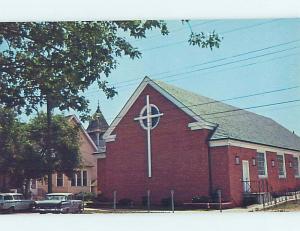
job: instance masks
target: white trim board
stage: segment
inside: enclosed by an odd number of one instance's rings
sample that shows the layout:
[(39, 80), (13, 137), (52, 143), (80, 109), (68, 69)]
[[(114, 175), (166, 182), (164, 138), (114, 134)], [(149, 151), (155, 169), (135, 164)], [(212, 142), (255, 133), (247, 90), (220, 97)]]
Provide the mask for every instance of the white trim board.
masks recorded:
[(94, 148), (95, 152), (98, 152), (98, 149), (94, 142), (93, 142), (91, 138), (86, 131), (82, 125), (81, 121), (78, 119), (76, 115), (70, 115), (69, 117), (69, 121), (70, 120), (74, 119), (76, 123), (77, 122), (79, 125), (80, 129), (83, 133), (86, 138), (87, 138), (89, 142), (92, 146)]
[(278, 153), (291, 154), (298, 157), (299, 155), (300, 157), (300, 151), (295, 151), (287, 149), (260, 144), (256, 144), (243, 141), (239, 141), (231, 139), (225, 139), (221, 140), (215, 140), (209, 141), (209, 145), (210, 147), (229, 146), (234, 146), (239, 147), (252, 149), (256, 150), (260, 152), (266, 152), (266, 151)]
[(104, 132), (103, 138), (108, 142), (114, 141), (116, 137), (116, 135), (112, 135), (112, 133), (121, 120), (127, 113), (131, 107), (148, 84), (156, 90), (167, 99), (177, 106), (177, 107), (196, 120), (196, 122), (190, 123), (189, 122), (188, 127), (192, 130), (207, 128), (208, 129), (212, 129), (216, 125), (206, 121), (196, 114), (185, 105), (183, 104), (153, 81), (148, 77), (145, 77), (143, 80), (131, 96), (127, 102), (113, 121), (105, 133)]

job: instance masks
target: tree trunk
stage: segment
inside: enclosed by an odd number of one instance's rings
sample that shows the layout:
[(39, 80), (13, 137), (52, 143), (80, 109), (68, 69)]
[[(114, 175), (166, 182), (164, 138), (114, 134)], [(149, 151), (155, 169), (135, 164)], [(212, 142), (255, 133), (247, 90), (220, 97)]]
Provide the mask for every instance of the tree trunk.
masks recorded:
[(49, 169), (48, 174), (48, 193), (52, 193), (52, 175), (53, 171), (52, 150), (52, 108), (51, 101), (49, 96), (45, 96), (47, 97), (47, 135), (47, 141), (46, 146), (47, 144), (46, 152), (47, 150), (48, 164)]
[(26, 199), (30, 198), (31, 195), (29, 194), (30, 188), (30, 179), (25, 179), (25, 182), (24, 195)]
[(48, 181), (48, 193), (52, 193), (53, 189), (52, 191), (52, 172), (47, 175)]

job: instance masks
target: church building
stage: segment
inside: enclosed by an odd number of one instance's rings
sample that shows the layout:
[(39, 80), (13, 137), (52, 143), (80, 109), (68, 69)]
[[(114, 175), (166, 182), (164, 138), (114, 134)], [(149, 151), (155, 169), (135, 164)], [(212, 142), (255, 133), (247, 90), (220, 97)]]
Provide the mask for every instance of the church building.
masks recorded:
[(174, 193), (174, 197), (177, 204), (191, 203), (193, 197), (214, 197), (218, 189), (222, 191), (222, 201), (230, 203), (232, 207), (241, 205), (245, 196), (252, 193), (259, 194), (298, 190), (300, 186), (299, 161), (300, 153), (300, 138), (290, 131), (271, 119), (179, 88), (160, 81), (154, 81), (146, 76), (108, 128), (103, 137), (106, 142), (106, 149), (97, 154), (98, 182), (98, 189), (105, 197), (112, 198), (115, 190), (118, 200), (126, 198), (133, 200), (135, 204), (141, 204), (146, 195), (150, 194), (151, 204), (160, 204), (162, 199), (170, 197), (171, 189)]

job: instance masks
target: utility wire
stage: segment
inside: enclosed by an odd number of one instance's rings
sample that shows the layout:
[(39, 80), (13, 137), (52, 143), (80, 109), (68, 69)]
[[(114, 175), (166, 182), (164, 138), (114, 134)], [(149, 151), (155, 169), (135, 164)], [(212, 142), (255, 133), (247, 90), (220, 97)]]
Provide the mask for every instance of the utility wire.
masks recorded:
[[(267, 53), (260, 55), (255, 56), (237, 60), (224, 63), (211, 66), (193, 70), (179, 73), (168, 75), (160, 78), (156, 78), (159, 80), (166, 79), (177, 76), (189, 74), (205, 70), (215, 69), (214, 68), (230, 65), (236, 63), (242, 62), (262, 57), (269, 55), (280, 53), (298, 48), (300, 47), (300, 46), (295, 46), (285, 49), (279, 50), (272, 52)], [(123, 85), (118, 87), (119, 89), (125, 87), (135, 85), (135, 83), (133, 83), (131, 84)]]
[[(276, 19), (269, 21), (256, 24), (255, 24), (248, 26), (241, 27), (226, 31), (221, 32), (218, 34), (226, 34), (234, 32), (251, 28), (263, 25), (277, 21), (282, 20), (280, 19)], [(185, 40), (182, 40), (166, 44), (158, 46), (142, 49), (139, 51), (145, 52), (163, 48), (168, 47), (175, 45), (181, 44), (187, 42), (186, 38)]]
[[(296, 86), (295, 86), (284, 88), (272, 90), (261, 92), (250, 94), (245, 95), (241, 96), (234, 97), (222, 99), (220, 100), (212, 100), (208, 102), (195, 104), (189, 105), (185, 105), (181, 107), (177, 107), (181, 109), (187, 108), (189, 109), (192, 107), (205, 105), (218, 103), (230, 101), (239, 99), (248, 98), (256, 96), (264, 95), (279, 92), (286, 91), (294, 89), (300, 88), (300, 85)], [(119, 116), (112, 118), (108, 118), (108, 120), (116, 118), (124, 118), (122, 117), (117, 117)], [(173, 109), (167, 109), (163, 112), (175, 110)]]
[[(242, 56), (258, 52), (286, 45), (298, 42), (300, 41), (300, 39), (296, 39), (288, 42), (281, 43), (274, 45), (258, 49), (245, 52), (237, 54), (230, 56), (225, 57), (220, 59), (216, 59), (205, 62), (200, 63), (180, 68), (177, 68), (177, 70), (185, 69), (208, 64), (226, 60)], [(134, 82), (141, 81), (142, 78), (133, 78), (129, 80), (112, 83), (109, 85), (114, 85), (117, 89), (118, 87), (118, 85), (121, 84), (130, 82)], [(150, 74), (151, 77), (169, 73), (174, 71), (170, 70), (168, 71), (166, 71), (155, 74)], [(88, 92), (92, 92), (94, 91), (90, 91)], [(98, 91), (97, 88), (96, 91)], [(122, 87), (124, 86), (119, 86)]]
[[(232, 70), (247, 67), (252, 66), (257, 64), (261, 64), (269, 62), (276, 60), (285, 58), (293, 56), (298, 55), (300, 54), (300, 52), (295, 52), (297, 53), (294, 53), (286, 55), (273, 58), (263, 61), (253, 62), (248, 64), (236, 66), (230, 68), (218, 70), (216, 71), (205, 72), (204, 74), (208, 74), (222, 72), (230, 70)], [(186, 79), (187, 77), (184, 78), (180, 77), (181, 78), (177, 78), (166, 81), (168, 82), (172, 82), (177, 81), (182, 79)], [(190, 77), (192, 77), (191, 75)]]
[[(238, 112), (243, 111), (246, 113), (254, 113), (246, 110), (251, 109), (261, 108), (273, 106), (278, 105), (288, 104), (291, 103), (300, 102), (300, 99), (294, 99), (292, 100), (284, 101), (273, 103), (266, 104), (253, 106), (241, 108), (235, 108), (231, 110), (228, 110), (210, 113), (200, 114), (195, 114), (192, 116), (191, 117), (195, 119), (198, 117), (200, 117), (200, 118), (205, 115), (206, 117), (204, 120), (207, 121), (218, 118), (225, 118), (234, 115), (232, 114), (228, 114), (215, 117), (207, 117), (207, 116), (214, 115), (223, 114), (233, 112)], [(182, 120), (182, 117), (173, 117), (166, 123), (168, 124), (172, 122)], [(132, 124), (132, 121), (128, 122), (123, 122), (122, 125), (128, 125)], [(118, 118), (122, 119), (124, 117), (116, 117), (113, 121)], [(110, 128), (114, 128), (117, 126), (110, 126)], [(235, 114), (234, 116), (237, 116), (241, 114)], [(166, 111), (161, 111), (164, 112)]]

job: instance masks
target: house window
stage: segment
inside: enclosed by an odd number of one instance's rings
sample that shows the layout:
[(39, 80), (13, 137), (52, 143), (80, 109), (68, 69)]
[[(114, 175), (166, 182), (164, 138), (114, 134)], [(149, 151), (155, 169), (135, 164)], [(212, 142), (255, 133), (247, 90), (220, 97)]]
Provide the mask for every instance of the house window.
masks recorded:
[(86, 170), (80, 170), (82, 171), (77, 171), (73, 173), (71, 180), (70, 178), (71, 182), (71, 186), (79, 187), (82, 186), (87, 186), (88, 179), (88, 175)]
[(79, 172), (76, 172), (77, 180), (77, 186), (82, 186), (82, 178), (81, 174), (82, 176), (81, 171), (77, 171)]
[(298, 157), (294, 157), (293, 160), (294, 173), (296, 177), (299, 177), (299, 161)]
[(277, 155), (278, 167), (278, 174), (280, 178), (285, 178), (286, 176), (285, 163), (284, 154), (282, 155)]
[(266, 177), (267, 176), (267, 172), (266, 157), (265, 153), (262, 153), (258, 152), (257, 155), (257, 165), (258, 175), (262, 177)]
[(83, 170), (85, 171), (82, 171), (82, 172), (83, 186), (87, 186), (87, 171)]
[(61, 173), (57, 173), (56, 183), (57, 187), (62, 187), (63, 185), (63, 174)]
[(76, 173), (73, 173), (72, 175), (71, 182), (71, 186), (76, 186)]

